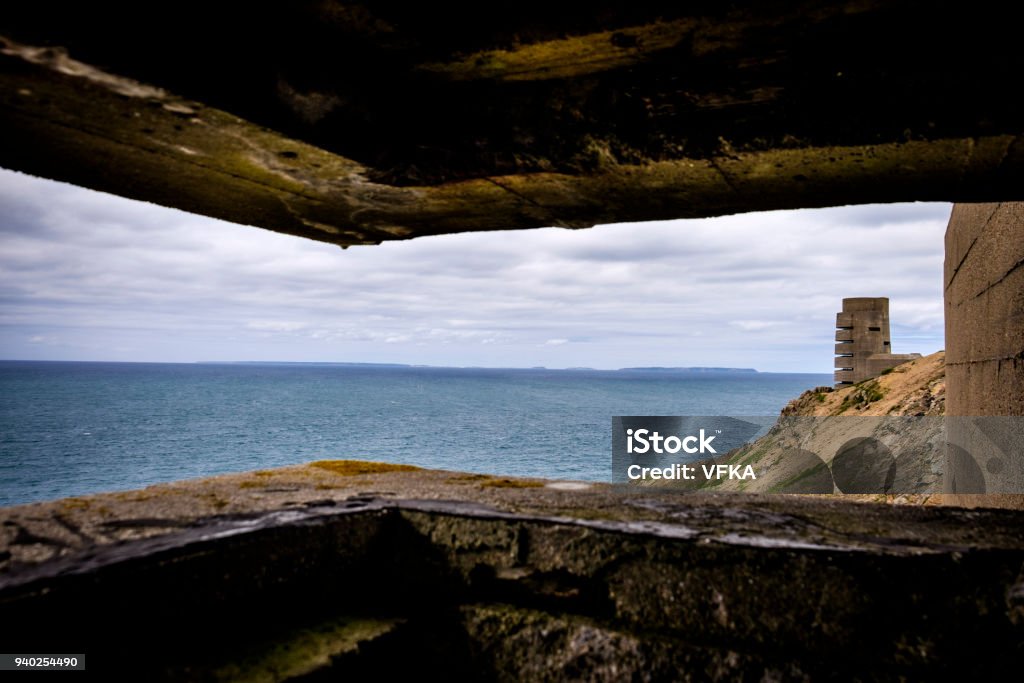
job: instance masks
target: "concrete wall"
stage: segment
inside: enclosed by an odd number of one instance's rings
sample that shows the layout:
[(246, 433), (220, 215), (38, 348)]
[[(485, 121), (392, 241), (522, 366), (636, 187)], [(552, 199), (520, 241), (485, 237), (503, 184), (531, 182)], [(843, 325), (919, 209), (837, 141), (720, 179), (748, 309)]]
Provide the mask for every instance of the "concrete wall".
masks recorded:
[(984, 204), (958, 204), (954, 207), (946, 233), (945, 274), (945, 314), (947, 381), (947, 415), (1024, 415), (1024, 267), (1024, 203), (988, 203)]
[(947, 416), (976, 416), (970, 419), (947, 419), (948, 445), (944, 491), (955, 494), (947, 503), (967, 505), (1021, 505), (1017, 492), (1024, 491), (1024, 433), (1019, 422), (1007, 417), (977, 417), (982, 416), (1024, 416), (1024, 267), (1024, 203), (956, 204), (946, 231), (945, 294)]

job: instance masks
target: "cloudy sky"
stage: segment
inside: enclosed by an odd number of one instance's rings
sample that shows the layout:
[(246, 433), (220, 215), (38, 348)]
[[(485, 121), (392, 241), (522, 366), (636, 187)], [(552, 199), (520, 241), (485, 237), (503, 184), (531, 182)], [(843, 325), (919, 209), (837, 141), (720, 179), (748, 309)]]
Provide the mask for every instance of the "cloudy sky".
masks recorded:
[(833, 320), (844, 296), (890, 296), (894, 352), (932, 352), (943, 347), (942, 286), (943, 233), (951, 209), (949, 204), (883, 205), (738, 215), (713, 219), (608, 225), (578, 232), (558, 229), (454, 235), (342, 250), (333, 246), (226, 223), (0, 169), (0, 358), (185, 362), (227, 360), (339, 361), (520, 367), (729, 366), (781, 372), (832, 372)]

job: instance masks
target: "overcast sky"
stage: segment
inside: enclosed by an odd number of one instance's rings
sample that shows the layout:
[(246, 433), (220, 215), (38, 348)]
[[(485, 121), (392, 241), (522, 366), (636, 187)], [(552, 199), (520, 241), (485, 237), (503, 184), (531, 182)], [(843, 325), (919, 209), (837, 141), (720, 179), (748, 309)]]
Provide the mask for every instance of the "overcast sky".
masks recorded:
[(0, 170), (0, 358), (185, 362), (227, 360), (340, 361), (523, 367), (726, 366), (785, 372), (831, 372), (835, 314), (845, 296), (890, 296), (893, 351), (930, 353), (943, 347), (942, 284), (943, 233), (951, 208), (948, 204), (881, 205), (738, 215), (712, 219), (610, 225), (575, 231), (557, 229), (453, 235), (345, 249)]

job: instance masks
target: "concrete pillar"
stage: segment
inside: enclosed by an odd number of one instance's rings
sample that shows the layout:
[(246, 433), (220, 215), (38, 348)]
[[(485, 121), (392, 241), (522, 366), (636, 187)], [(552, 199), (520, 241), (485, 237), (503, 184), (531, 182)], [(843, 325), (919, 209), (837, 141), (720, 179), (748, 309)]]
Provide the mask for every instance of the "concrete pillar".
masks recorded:
[(947, 397), (947, 415), (1024, 415), (1024, 266), (1024, 203), (955, 204), (947, 229), (945, 241), (945, 318)]
[(956, 204), (946, 231), (945, 269), (946, 403), (948, 447), (944, 491), (959, 494), (989, 494), (984, 496), (958, 496), (957, 503), (971, 505), (1022, 505), (1021, 496), (994, 496), (990, 494), (1015, 494), (1024, 491), (1024, 416), (1024, 382), (1024, 203), (991, 203), (983, 204)]

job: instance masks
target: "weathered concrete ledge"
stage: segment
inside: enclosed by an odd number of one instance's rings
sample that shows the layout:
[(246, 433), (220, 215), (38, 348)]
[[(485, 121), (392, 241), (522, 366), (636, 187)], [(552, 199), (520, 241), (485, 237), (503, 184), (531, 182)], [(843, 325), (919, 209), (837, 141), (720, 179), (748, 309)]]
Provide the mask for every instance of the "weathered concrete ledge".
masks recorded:
[(0, 636), (8, 647), (85, 652), (91, 671), (156, 680), (297, 680), (303, 676), (410, 675), (429, 668), (451, 679), (560, 680), (564, 678), (674, 680), (844, 677), (877, 680), (970, 672), (1002, 677), (1020, 668), (1024, 620), (1024, 512), (895, 507), (796, 497), (628, 492), (607, 486), (504, 478), (343, 461), (302, 466), (0, 509)]
[(601, 1), (588, 15), (527, 1), (491, 14), (467, 3), (415, 4), (304, 2), (244, 7), (217, 17), (205, 3), (182, 1), (153, 20), (151, 9), (39, 3), (11, 7), (0, 20), (0, 166), (240, 223), (345, 245), (447, 233), (710, 216), (748, 211), (911, 200), (972, 201), (1024, 200), (1024, 107), (1005, 77), (1024, 68), (1014, 11), (996, 3), (895, 3), (878, 0), (694, 3)]

